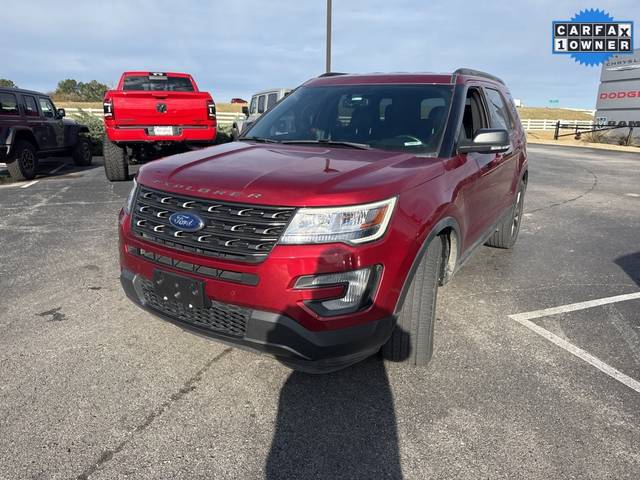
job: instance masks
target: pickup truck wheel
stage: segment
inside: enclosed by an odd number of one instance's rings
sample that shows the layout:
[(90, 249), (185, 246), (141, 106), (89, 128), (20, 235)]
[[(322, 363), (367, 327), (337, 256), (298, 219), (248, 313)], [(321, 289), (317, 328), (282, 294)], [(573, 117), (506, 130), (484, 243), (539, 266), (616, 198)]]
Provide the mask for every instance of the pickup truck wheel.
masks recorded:
[(128, 159), (125, 148), (119, 146), (109, 140), (107, 136), (104, 137), (103, 146), (104, 165), (106, 177), (110, 181), (124, 181), (128, 180)]
[(526, 189), (526, 185), (524, 181), (520, 181), (519, 187), (516, 195), (516, 199), (509, 215), (504, 219), (496, 230), (485, 244), (488, 246), (496, 248), (509, 249), (515, 245), (518, 235), (521, 223), (524, 203), (524, 198)]
[(437, 293), (443, 258), (443, 243), (441, 237), (436, 237), (428, 247), (426, 252), (420, 262), (409, 287), (402, 309), (399, 314), (396, 326), (390, 338), (382, 348), (382, 354), (385, 359), (417, 366), (424, 366), (428, 364), (432, 356)]
[(79, 137), (75, 145), (72, 150), (72, 157), (75, 164), (79, 166), (87, 166), (91, 165), (92, 161), (91, 143), (89, 139), (84, 137)]
[(237, 125), (234, 124), (232, 127), (231, 136), (232, 136), (232, 140), (235, 141), (238, 139), (240, 133), (238, 128)]
[(13, 148), (13, 153), (10, 160), (6, 165), (11, 177), (15, 180), (28, 180), (33, 179), (36, 175), (38, 163), (36, 147), (31, 142), (24, 140), (17, 140)]

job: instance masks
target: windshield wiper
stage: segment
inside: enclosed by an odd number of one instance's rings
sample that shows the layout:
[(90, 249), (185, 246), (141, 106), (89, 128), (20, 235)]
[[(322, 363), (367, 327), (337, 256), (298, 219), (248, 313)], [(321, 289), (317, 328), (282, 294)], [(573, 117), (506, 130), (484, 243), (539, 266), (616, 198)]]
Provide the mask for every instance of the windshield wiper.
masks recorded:
[(346, 141), (342, 141), (325, 139), (320, 139), (316, 140), (287, 140), (280, 142), (283, 144), (312, 144), (344, 146), (352, 148), (361, 149), (365, 149), (367, 150), (371, 148), (368, 144), (359, 143)]
[(237, 139), (240, 141), (253, 141), (263, 143), (281, 143), (280, 141), (268, 138), (259, 137), (253, 136), (249, 137), (241, 137)]

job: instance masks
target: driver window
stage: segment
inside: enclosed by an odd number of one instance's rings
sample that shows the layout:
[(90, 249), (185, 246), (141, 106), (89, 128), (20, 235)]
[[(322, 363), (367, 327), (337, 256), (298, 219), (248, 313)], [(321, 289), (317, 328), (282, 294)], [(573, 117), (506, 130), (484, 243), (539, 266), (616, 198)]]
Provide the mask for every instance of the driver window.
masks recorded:
[(255, 114), (257, 110), (257, 97), (253, 96), (251, 100), (249, 112), (251, 114)]
[(473, 138), (476, 131), (482, 128), (487, 128), (487, 123), (482, 102), (480, 93), (477, 88), (469, 88), (466, 98), (462, 122), (462, 128), (460, 134), (462, 140), (471, 141)]
[(49, 118), (54, 118), (54, 110), (51, 101), (45, 98), (40, 97), (39, 100), (40, 106), (44, 117)]

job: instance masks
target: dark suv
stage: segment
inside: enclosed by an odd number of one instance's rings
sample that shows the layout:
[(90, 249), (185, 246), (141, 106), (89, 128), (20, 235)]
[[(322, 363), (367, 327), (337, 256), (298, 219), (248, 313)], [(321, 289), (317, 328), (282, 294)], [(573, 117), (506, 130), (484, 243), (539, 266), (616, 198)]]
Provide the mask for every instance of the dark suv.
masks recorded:
[(92, 160), (91, 145), (90, 140), (85, 136), (89, 131), (87, 127), (72, 120), (63, 118), (65, 114), (64, 109), (57, 109), (48, 95), (32, 91), (10, 88), (0, 88), (0, 161), (6, 162), (11, 177), (17, 180), (27, 180), (35, 177), (37, 172), (38, 158), (46, 156), (71, 155), (75, 163), (82, 166), (90, 165)]
[(525, 135), (509, 92), (501, 80), (481, 72), (461, 68), (452, 74), (403, 74), (327, 75), (307, 81), (267, 112), (236, 142), (170, 157), (142, 167), (119, 219), (121, 280), (128, 297), (145, 309), (180, 326), (220, 340), (272, 354), (291, 367), (316, 373), (338, 369), (381, 351), (386, 359), (424, 366), (432, 356), (437, 287), (449, 281), (479, 245), (511, 249), (518, 236), (528, 175)]

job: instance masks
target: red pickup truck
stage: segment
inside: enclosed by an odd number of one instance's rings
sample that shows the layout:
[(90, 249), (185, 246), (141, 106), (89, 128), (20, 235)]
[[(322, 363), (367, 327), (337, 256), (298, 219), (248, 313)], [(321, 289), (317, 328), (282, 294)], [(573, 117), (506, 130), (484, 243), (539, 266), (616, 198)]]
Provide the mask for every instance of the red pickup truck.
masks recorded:
[(110, 181), (128, 180), (128, 163), (142, 163), (147, 160), (169, 153), (175, 153), (186, 150), (191, 145), (210, 145), (215, 142), (217, 129), (215, 104), (209, 92), (201, 92), (190, 75), (183, 73), (145, 72), (125, 72), (121, 77), (115, 90), (107, 91), (103, 101), (105, 128), (105, 136), (103, 145), (105, 174)]

